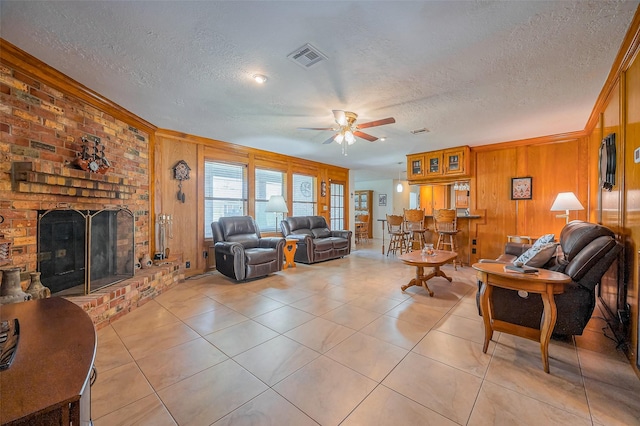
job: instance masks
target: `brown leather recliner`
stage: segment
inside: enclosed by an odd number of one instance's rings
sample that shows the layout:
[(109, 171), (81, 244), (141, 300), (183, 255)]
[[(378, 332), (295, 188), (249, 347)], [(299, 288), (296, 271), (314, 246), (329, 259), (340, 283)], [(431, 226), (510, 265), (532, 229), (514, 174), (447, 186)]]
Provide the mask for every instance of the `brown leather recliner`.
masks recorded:
[(288, 239), (297, 239), (297, 246), (294, 261), (309, 264), (321, 261), (343, 257), (349, 254), (351, 249), (352, 231), (348, 230), (330, 230), (324, 217), (320, 216), (298, 216), (294, 217), (287, 217), (280, 223), (282, 234)]
[(213, 233), (216, 265), (216, 269), (226, 276), (239, 281), (265, 276), (282, 270), (285, 240), (280, 237), (268, 237), (262, 238), (257, 224), (251, 216), (237, 216), (235, 217), (223, 217), (211, 224)]
[[(564, 273), (571, 277), (572, 282), (566, 285), (564, 293), (556, 295), (557, 319), (553, 334), (557, 336), (581, 335), (594, 310), (596, 303), (596, 286), (622, 250), (622, 245), (616, 241), (614, 233), (609, 229), (601, 225), (575, 220), (566, 225), (561, 232), (559, 241), (561, 250), (558, 255), (545, 264), (543, 268)], [(540, 328), (543, 306), (540, 294), (519, 295), (516, 291), (496, 287), (493, 291), (493, 318), (533, 328)], [(496, 260), (507, 263), (531, 247), (525, 244), (507, 243), (507, 252)], [(479, 302), (480, 282), (476, 300)]]

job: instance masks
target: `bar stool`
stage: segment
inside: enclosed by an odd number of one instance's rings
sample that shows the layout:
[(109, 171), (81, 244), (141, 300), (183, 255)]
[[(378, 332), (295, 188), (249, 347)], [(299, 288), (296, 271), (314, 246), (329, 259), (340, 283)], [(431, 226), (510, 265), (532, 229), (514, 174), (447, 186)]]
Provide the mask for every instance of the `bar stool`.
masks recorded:
[(404, 220), (403, 216), (397, 215), (386, 215), (387, 223), (387, 230), (391, 239), (387, 250), (387, 257), (390, 251), (397, 255), (398, 249), (402, 255), (403, 251), (408, 253), (407, 242), (408, 231), (404, 231)]
[(424, 209), (404, 209), (405, 230), (409, 233), (408, 246), (409, 251), (413, 250), (415, 245), (417, 245), (419, 249), (422, 249), (426, 243), (426, 239), (425, 234), (427, 230), (424, 226), (425, 214)]
[[(447, 249), (456, 253), (457, 247), (455, 237), (459, 231), (457, 227), (457, 214), (455, 209), (440, 209), (433, 211), (433, 215), (435, 231), (438, 235), (436, 249), (441, 250)], [(457, 258), (453, 260), (454, 269), (457, 270), (456, 262), (457, 264)]]

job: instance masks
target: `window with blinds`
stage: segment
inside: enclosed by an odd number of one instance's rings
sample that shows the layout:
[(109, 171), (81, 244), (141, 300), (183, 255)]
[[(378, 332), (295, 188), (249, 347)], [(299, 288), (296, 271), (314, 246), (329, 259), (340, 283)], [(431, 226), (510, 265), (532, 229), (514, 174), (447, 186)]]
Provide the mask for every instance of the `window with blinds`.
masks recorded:
[(272, 232), (279, 230), (279, 223), (283, 218), (283, 213), (266, 212), (265, 210), (270, 197), (273, 195), (284, 195), (285, 182), (284, 173), (277, 171), (255, 168), (255, 219), (261, 231)]
[(344, 185), (340, 183), (334, 183), (332, 182), (330, 186), (330, 195), (331, 229), (334, 230), (341, 230), (345, 229), (344, 212)]
[(292, 186), (293, 190), (292, 197), (292, 212), (289, 216), (308, 216), (316, 214), (317, 199), (316, 182), (315, 178), (311, 176), (296, 174), (292, 174)]
[(215, 162), (205, 160), (204, 171), (204, 220), (205, 238), (212, 238), (211, 223), (218, 220), (220, 217), (245, 215), (247, 210), (247, 179), (246, 166), (242, 165)]

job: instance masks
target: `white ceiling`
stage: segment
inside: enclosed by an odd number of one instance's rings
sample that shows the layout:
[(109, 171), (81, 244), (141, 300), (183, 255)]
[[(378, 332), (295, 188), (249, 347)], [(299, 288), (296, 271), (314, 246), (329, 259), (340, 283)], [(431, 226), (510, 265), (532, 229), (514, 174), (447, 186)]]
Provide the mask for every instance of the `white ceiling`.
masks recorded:
[[(638, 5), (636, 1), (177, 1), (1, 1), (0, 6), (0, 33), (1, 37), (90, 88), (159, 127), (351, 168), (357, 180), (397, 177), (406, 154), (462, 145), (478, 145), (583, 130)], [(322, 145), (332, 132), (296, 129), (300, 127), (330, 127), (334, 124), (332, 109), (355, 111), (361, 123), (393, 116), (397, 123), (368, 129), (368, 133), (388, 140), (372, 142), (359, 139), (344, 157), (338, 144)], [(328, 56), (327, 60), (306, 70), (286, 57), (307, 42)], [(267, 75), (269, 81), (260, 87), (249, 78), (256, 73)], [(414, 135), (410, 131), (426, 127), (431, 132)]]

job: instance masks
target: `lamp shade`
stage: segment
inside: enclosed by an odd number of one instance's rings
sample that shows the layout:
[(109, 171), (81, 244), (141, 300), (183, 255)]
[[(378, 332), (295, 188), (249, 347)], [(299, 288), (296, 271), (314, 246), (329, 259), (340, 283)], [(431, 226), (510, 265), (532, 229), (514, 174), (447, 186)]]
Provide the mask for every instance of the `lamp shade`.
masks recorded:
[(573, 192), (563, 192), (558, 194), (554, 202), (551, 207), (550, 211), (559, 211), (580, 210), (584, 210), (584, 208)]
[(270, 197), (270, 198), (266, 206), (265, 212), (269, 212), (284, 213), (288, 213), (288, 209), (284, 197), (280, 195), (274, 195)]

